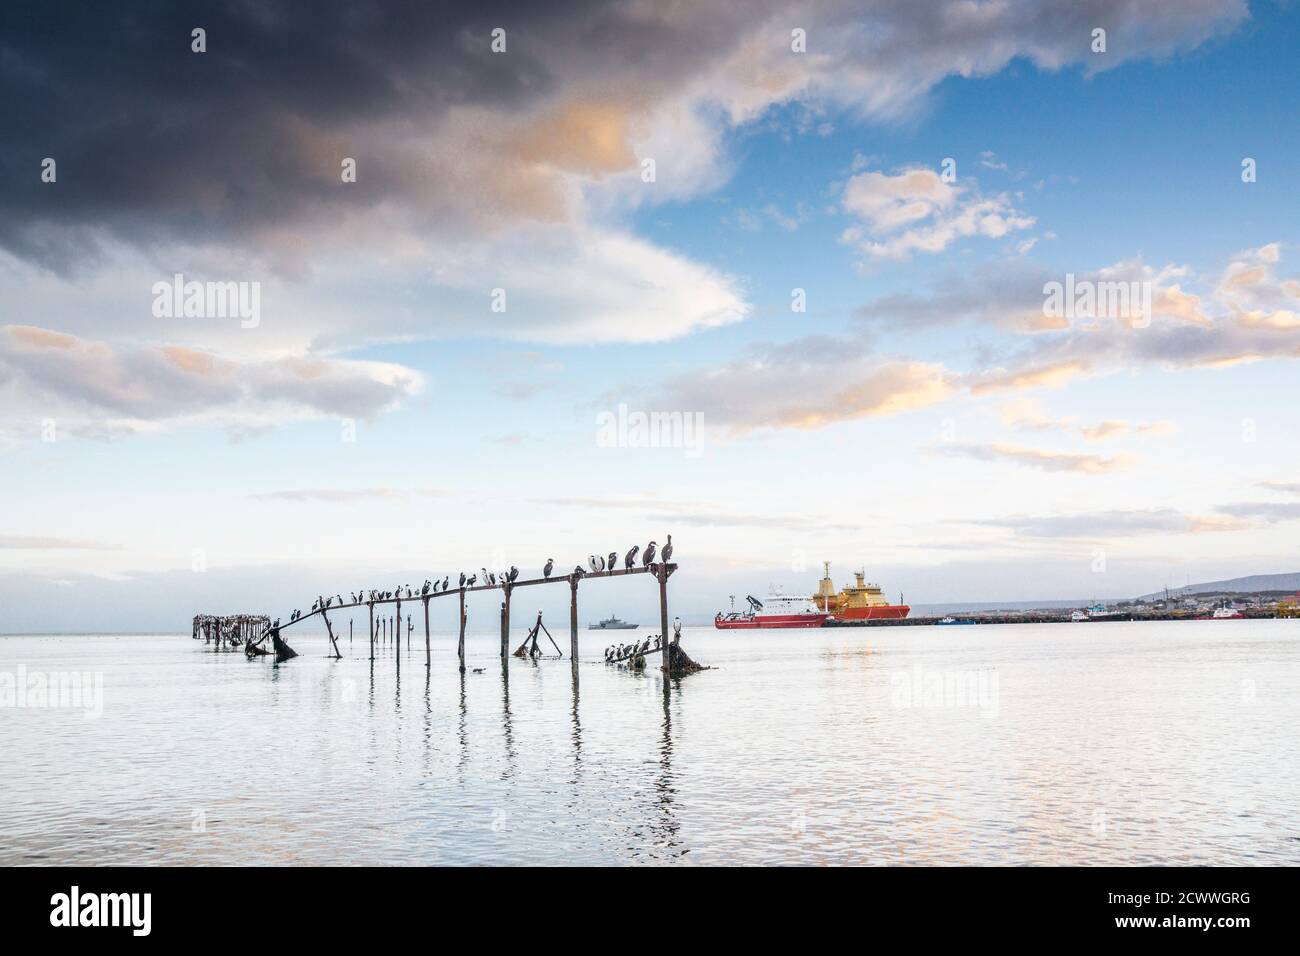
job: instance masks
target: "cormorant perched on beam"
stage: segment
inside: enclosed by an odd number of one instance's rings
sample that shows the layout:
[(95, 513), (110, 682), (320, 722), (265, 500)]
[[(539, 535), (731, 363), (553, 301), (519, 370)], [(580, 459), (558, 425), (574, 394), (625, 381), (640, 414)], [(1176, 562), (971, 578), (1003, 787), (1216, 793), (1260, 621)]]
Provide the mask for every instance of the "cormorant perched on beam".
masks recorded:
[(554, 558), (548, 558), (543, 568), (543, 574), (544, 578), (549, 578), (554, 566)]
[(656, 551), (656, 542), (652, 540), (647, 546), (643, 555), (642, 562), (644, 566), (648, 567), (652, 564)]
[(639, 545), (632, 547), (627, 553), (625, 557), (625, 568), (629, 570), (633, 568), (635, 563), (636, 557), (640, 549)]
[(661, 558), (664, 563), (668, 563), (671, 559), (673, 549), (671, 533), (669, 534), (661, 554)]

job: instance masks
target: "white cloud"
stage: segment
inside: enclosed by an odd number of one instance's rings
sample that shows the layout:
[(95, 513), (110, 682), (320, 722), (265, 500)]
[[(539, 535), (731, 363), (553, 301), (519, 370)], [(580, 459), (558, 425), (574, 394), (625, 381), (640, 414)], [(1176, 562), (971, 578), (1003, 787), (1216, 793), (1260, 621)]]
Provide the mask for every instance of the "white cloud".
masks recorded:
[(877, 258), (903, 259), (915, 252), (938, 253), (959, 239), (974, 236), (999, 239), (1011, 232), (1032, 227), (1037, 220), (1017, 212), (1006, 194), (986, 198), (962, 186), (946, 183), (931, 169), (913, 168), (894, 175), (871, 171), (859, 173), (847, 181), (842, 200), (843, 209), (863, 220), (864, 225), (848, 227), (842, 234), (842, 240)]

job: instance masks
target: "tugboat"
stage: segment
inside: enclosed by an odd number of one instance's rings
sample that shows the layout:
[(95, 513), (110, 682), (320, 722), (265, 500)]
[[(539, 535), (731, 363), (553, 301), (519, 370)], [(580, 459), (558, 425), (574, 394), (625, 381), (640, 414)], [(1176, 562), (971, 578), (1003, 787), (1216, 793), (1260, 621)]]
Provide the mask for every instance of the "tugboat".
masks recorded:
[(604, 619), (597, 623), (588, 624), (589, 629), (596, 630), (614, 630), (634, 629), (640, 626), (636, 623), (629, 623), (623, 621), (612, 615), (608, 618)]
[(762, 601), (752, 596), (747, 597), (749, 608), (743, 612), (735, 612), (733, 599), (733, 610), (725, 615), (720, 611), (715, 617), (715, 629), (767, 628), (798, 628), (821, 627), (830, 615), (819, 611), (809, 598), (775, 594)]

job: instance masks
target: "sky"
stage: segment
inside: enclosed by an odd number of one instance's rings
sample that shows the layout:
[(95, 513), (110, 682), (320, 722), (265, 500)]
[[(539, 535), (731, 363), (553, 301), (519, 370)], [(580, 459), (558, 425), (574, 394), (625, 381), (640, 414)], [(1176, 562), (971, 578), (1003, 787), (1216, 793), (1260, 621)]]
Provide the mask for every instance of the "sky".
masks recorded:
[[(1201, 580), (1299, 569), (1296, 370), (1300, 355), (1298, 7), (1292, 2), (1106, 2), (632, 3), (476, 4), (138, 3), (125, 8), (55, 4), (0, 10), (0, 632), (184, 628), (192, 613), (287, 612), (325, 594), (517, 564), (526, 575), (674, 535), (673, 612), (704, 620), (736, 594), (812, 590), (826, 560), (839, 586), (857, 569), (912, 604), (1124, 597)], [(583, 591), (583, 614), (649, 615), (653, 589), (629, 580)], [(246, 310), (207, 300), (171, 311), (173, 278), (242, 291)], [(1055, 308), (1048, 290), (1123, 286), (1131, 301)]]

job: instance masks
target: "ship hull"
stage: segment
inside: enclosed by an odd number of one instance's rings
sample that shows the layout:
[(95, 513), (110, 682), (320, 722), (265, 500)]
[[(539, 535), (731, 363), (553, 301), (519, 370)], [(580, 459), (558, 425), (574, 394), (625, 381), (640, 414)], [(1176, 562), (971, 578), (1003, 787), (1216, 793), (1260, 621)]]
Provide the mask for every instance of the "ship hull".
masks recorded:
[(825, 614), (767, 615), (725, 618), (720, 615), (715, 618), (715, 629), (763, 629), (814, 628), (821, 627), (829, 617)]
[(900, 619), (906, 618), (910, 611), (910, 605), (875, 605), (866, 607), (847, 608), (833, 612), (832, 617), (837, 620)]

